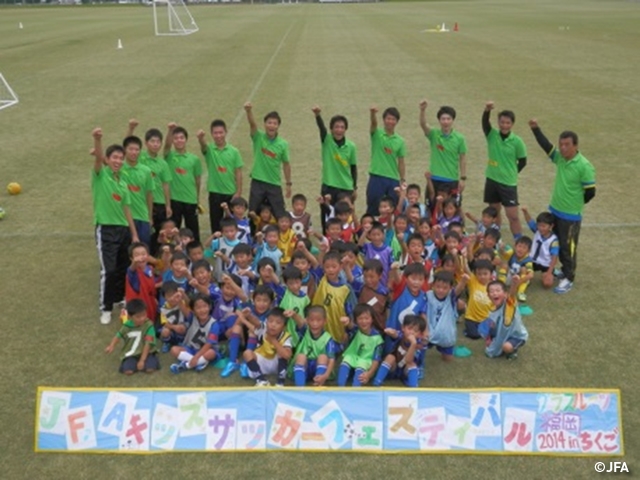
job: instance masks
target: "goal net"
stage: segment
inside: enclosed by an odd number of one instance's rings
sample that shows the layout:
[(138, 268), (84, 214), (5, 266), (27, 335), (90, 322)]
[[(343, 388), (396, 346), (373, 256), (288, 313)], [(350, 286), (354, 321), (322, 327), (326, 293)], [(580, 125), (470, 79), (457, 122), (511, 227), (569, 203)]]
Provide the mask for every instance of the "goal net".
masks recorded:
[(198, 31), (198, 27), (194, 19), (188, 9), (183, 0), (153, 0), (153, 12), (155, 32), (156, 36), (169, 36), (188, 35)]
[(19, 101), (17, 96), (8, 83), (2, 74), (0, 72), (0, 110), (14, 105), (18, 103)]

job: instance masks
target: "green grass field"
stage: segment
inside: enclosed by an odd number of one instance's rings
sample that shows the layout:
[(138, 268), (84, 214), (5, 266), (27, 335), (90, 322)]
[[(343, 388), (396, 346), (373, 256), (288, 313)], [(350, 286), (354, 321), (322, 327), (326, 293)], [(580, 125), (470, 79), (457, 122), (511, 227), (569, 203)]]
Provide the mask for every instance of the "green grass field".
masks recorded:
[[(529, 296), (536, 315), (526, 319), (531, 339), (516, 363), (485, 359), (480, 345), (461, 340), (475, 355), (446, 365), (429, 354), (426, 387), (621, 387), (627, 463), (632, 472), (640, 467), (640, 384), (636, 356), (640, 329), (636, 315), (640, 308), (635, 274), (639, 228), (635, 206), (640, 202), (635, 161), (640, 68), (638, 60), (640, 3), (624, 1), (539, 0), (535, 1), (480, 0), (351, 5), (298, 5), (193, 7), (200, 32), (187, 37), (154, 37), (151, 10), (145, 7), (0, 8), (0, 69), (20, 97), (20, 104), (0, 112), (0, 184), (19, 181), (24, 193), (13, 198), (0, 191), (0, 204), (8, 213), (0, 225), (0, 306), (2, 331), (0, 413), (2, 478), (198, 478), (215, 475), (220, 478), (337, 478), (592, 478), (596, 459), (460, 456), (370, 456), (335, 454), (171, 455), (141, 457), (33, 454), (33, 424), (37, 386), (93, 387), (196, 387), (241, 384), (239, 379), (223, 380), (212, 368), (201, 375), (170, 376), (166, 356), (160, 374), (127, 378), (117, 373), (118, 358), (101, 353), (118, 326), (102, 327), (97, 320), (98, 264), (93, 238), (90, 181), (91, 127), (102, 126), (106, 143), (122, 139), (129, 117), (139, 118), (142, 130), (176, 120), (192, 133), (191, 150), (196, 152), (195, 131), (220, 116), (230, 125), (230, 140), (239, 147), (250, 167), (250, 144), (241, 106), (250, 98), (258, 116), (277, 108), (284, 118), (281, 133), (291, 144), (294, 191), (313, 197), (319, 190), (319, 144), (311, 106), (320, 103), (327, 118), (338, 111), (349, 117), (351, 138), (359, 145), (361, 186), (366, 185), (369, 104), (396, 105), (403, 115), (397, 131), (408, 141), (408, 178), (421, 182), (427, 163), (426, 142), (417, 123), (419, 99), (430, 99), (429, 119), (434, 122), (437, 105), (452, 104), (458, 109), (457, 128), (466, 135), (470, 147), (465, 209), (480, 213), (486, 149), (479, 121), (485, 100), (517, 112), (516, 130), (529, 146), (529, 165), (521, 175), (521, 201), (535, 211), (546, 209), (554, 172), (528, 130), (526, 120), (535, 116), (550, 139), (566, 128), (581, 135), (581, 149), (598, 169), (598, 196), (586, 209), (580, 249), (580, 265), (574, 290), (562, 298), (532, 285)], [(458, 33), (434, 34), (422, 32), (442, 22), (461, 26)], [(115, 50), (119, 38), (125, 49)]]

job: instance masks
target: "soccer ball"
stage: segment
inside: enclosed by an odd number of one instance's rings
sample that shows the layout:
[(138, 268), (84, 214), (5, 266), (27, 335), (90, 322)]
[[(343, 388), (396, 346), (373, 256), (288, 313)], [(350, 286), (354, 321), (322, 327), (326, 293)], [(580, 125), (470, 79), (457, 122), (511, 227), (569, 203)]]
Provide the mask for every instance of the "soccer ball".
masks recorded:
[(6, 213), (5, 210), (0, 207), (0, 220), (1, 220), (5, 217)]
[(15, 182), (12, 182), (8, 184), (7, 189), (8, 193), (12, 195), (16, 195), (20, 193), (21, 193), (21, 185)]

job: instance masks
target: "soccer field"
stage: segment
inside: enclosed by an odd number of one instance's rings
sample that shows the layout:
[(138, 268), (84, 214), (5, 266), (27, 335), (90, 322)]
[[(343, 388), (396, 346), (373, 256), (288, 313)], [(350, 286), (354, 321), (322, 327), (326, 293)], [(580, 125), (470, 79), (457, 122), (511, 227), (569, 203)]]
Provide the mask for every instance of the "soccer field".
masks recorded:
[[(598, 195), (585, 209), (575, 289), (563, 297), (542, 290), (537, 282), (528, 292), (534, 315), (525, 319), (531, 338), (516, 362), (486, 359), (481, 345), (459, 338), (474, 354), (446, 365), (434, 354), (428, 355), (424, 387), (573, 387), (621, 389), (626, 462), (632, 472), (640, 467), (640, 378), (636, 353), (640, 337), (638, 283), (632, 272), (640, 258), (635, 136), (640, 98), (640, 3), (628, 1), (543, 0), (539, 1), (480, 0), (349, 5), (254, 5), (197, 6), (190, 9), (201, 31), (186, 37), (154, 37), (151, 8), (134, 6), (100, 7), (0, 8), (0, 70), (20, 98), (19, 105), (0, 111), (0, 186), (16, 180), (24, 189), (19, 197), (0, 191), (0, 206), (8, 212), (0, 224), (0, 323), (2, 330), (0, 412), (1, 478), (196, 478), (215, 475), (220, 478), (449, 478), (595, 478), (594, 458), (454, 456), (390, 456), (331, 454), (248, 454), (125, 456), (33, 454), (33, 434), (36, 387), (202, 387), (247, 385), (238, 378), (220, 379), (218, 370), (171, 376), (168, 355), (161, 356), (162, 370), (156, 375), (127, 378), (117, 373), (118, 357), (102, 354), (118, 325), (100, 326), (97, 295), (99, 267), (93, 237), (90, 182), (92, 127), (102, 126), (107, 144), (122, 140), (129, 117), (140, 120), (140, 132), (175, 121), (190, 131), (189, 150), (197, 154), (196, 131), (218, 116), (228, 121), (230, 140), (244, 154), (246, 181), (251, 163), (251, 146), (242, 104), (251, 99), (257, 118), (276, 108), (283, 118), (281, 135), (290, 141), (294, 190), (312, 198), (319, 192), (320, 147), (311, 107), (319, 103), (326, 119), (339, 112), (349, 117), (349, 136), (359, 146), (359, 183), (363, 196), (369, 157), (369, 105), (397, 106), (402, 116), (397, 130), (407, 141), (407, 179), (422, 184), (428, 159), (427, 144), (418, 125), (418, 101), (429, 98), (428, 119), (434, 124), (438, 105), (451, 104), (458, 110), (457, 128), (466, 135), (469, 147), (465, 209), (477, 215), (481, 211), (486, 151), (480, 120), (485, 101), (516, 111), (515, 132), (522, 136), (529, 148), (529, 163), (520, 177), (520, 201), (535, 213), (547, 207), (555, 171), (528, 131), (527, 120), (535, 116), (550, 140), (567, 128), (580, 134), (580, 149), (597, 169)], [(450, 29), (457, 21), (460, 31), (441, 34), (424, 32), (444, 22)], [(208, 233), (208, 217), (202, 216), (201, 227)]]

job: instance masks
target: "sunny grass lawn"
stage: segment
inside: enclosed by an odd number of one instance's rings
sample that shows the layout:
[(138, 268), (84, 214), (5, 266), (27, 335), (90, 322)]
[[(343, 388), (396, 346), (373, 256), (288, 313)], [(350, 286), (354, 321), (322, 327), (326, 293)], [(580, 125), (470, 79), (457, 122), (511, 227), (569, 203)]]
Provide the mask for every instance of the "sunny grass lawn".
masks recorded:
[[(640, 259), (636, 250), (638, 190), (635, 186), (634, 137), (638, 102), (638, 4), (630, 2), (471, 1), (353, 5), (232, 6), (192, 8), (201, 32), (181, 39), (153, 37), (150, 9), (143, 7), (0, 8), (0, 69), (20, 97), (20, 105), (0, 112), (0, 182), (19, 181), (25, 190), (18, 198), (0, 194), (7, 216), (0, 224), (0, 307), (4, 336), (0, 421), (3, 478), (172, 478), (179, 475), (245, 478), (253, 473), (265, 478), (314, 477), (351, 478), (420, 477), (449, 478), (585, 478), (593, 475), (594, 459), (458, 456), (370, 456), (337, 454), (173, 455), (138, 457), (33, 454), (33, 425), (36, 386), (181, 387), (244, 385), (239, 379), (221, 380), (217, 371), (171, 377), (166, 356), (160, 374), (126, 379), (117, 373), (117, 358), (101, 354), (117, 326), (101, 327), (97, 320), (97, 260), (92, 238), (88, 151), (92, 126), (104, 127), (107, 142), (122, 139), (128, 118), (136, 116), (144, 128), (176, 121), (190, 129), (192, 151), (196, 151), (194, 133), (218, 116), (227, 119), (231, 138), (250, 165), (250, 146), (240, 106), (251, 96), (258, 116), (275, 107), (283, 115), (282, 135), (291, 142), (294, 188), (312, 198), (319, 189), (318, 137), (310, 107), (319, 102), (327, 119), (339, 111), (350, 118), (349, 136), (359, 145), (362, 197), (368, 160), (368, 107), (372, 103), (397, 106), (403, 115), (398, 130), (408, 141), (408, 178), (422, 183), (426, 145), (417, 123), (419, 98), (429, 97), (431, 121), (438, 105), (449, 103), (458, 109), (457, 127), (467, 136), (470, 151), (465, 208), (480, 212), (485, 149), (480, 126), (481, 111), (486, 99), (517, 112), (516, 130), (529, 146), (529, 165), (521, 176), (521, 200), (534, 211), (544, 209), (554, 174), (526, 127), (526, 120), (535, 115), (550, 138), (567, 127), (580, 133), (582, 150), (598, 169), (598, 197), (587, 208), (580, 249), (580, 265), (575, 290), (561, 298), (532, 286), (529, 297), (536, 314), (527, 321), (531, 339), (516, 363), (485, 359), (480, 345), (460, 339), (475, 355), (447, 366), (429, 354), (426, 387), (597, 387), (622, 389), (626, 452), (630, 469), (640, 464), (640, 409), (635, 399), (640, 393), (635, 353), (639, 330), (635, 315), (639, 305), (633, 265)], [(460, 25), (460, 32), (443, 35), (422, 32), (442, 22)], [(606, 228), (607, 223), (632, 225)], [(115, 50), (119, 38), (125, 49)]]

